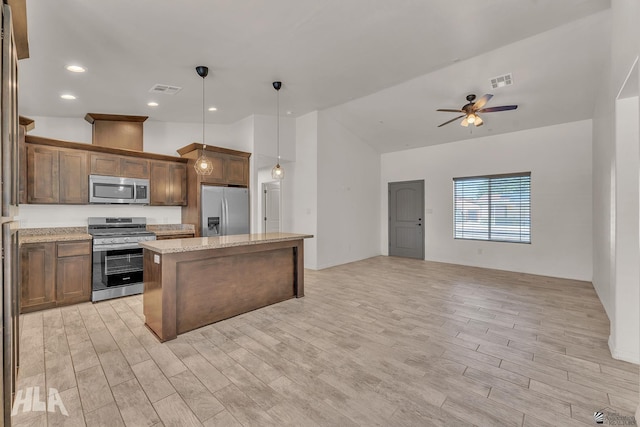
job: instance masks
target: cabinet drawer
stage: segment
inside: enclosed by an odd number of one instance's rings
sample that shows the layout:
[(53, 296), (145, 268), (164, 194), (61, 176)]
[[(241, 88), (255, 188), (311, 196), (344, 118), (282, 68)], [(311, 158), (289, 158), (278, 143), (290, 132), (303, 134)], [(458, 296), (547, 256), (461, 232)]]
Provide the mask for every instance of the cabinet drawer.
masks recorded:
[(59, 242), (57, 245), (57, 257), (65, 257), (91, 254), (91, 244), (90, 240), (85, 242)]
[(195, 237), (194, 233), (182, 233), (180, 234), (160, 235), (156, 235), (156, 240), (181, 239), (184, 238), (191, 238)]

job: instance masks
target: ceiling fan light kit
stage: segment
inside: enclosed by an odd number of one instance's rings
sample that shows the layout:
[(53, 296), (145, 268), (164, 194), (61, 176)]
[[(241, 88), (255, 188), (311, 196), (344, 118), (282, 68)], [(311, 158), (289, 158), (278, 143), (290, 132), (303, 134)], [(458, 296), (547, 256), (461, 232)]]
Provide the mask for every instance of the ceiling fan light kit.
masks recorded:
[(436, 111), (465, 113), (439, 125), (438, 128), (462, 118), (460, 125), (467, 128), (470, 124), (472, 124), (477, 127), (483, 125), (484, 122), (478, 113), (485, 113), (502, 111), (513, 110), (517, 109), (517, 105), (510, 105), (494, 107), (484, 108), (487, 103), (494, 95), (486, 94), (476, 101), (476, 94), (469, 94), (465, 99), (469, 102), (459, 109), (439, 109)]

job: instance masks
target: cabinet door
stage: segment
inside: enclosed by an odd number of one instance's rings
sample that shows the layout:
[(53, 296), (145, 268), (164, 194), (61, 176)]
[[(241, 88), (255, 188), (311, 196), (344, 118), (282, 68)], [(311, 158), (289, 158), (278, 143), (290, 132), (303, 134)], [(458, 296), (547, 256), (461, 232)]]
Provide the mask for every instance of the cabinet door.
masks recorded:
[(138, 178), (149, 179), (149, 161), (144, 159), (138, 159), (130, 157), (121, 157), (121, 176), (125, 177), (134, 178)]
[(25, 244), (21, 246), (20, 251), (21, 295), (20, 302), (21, 312), (25, 312), (48, 308), (55, 306), (55, 243), (40, 243), (38, 244)]
[(61, 150), (59, 153), (59, 203), (64, 204), (87, 204), (89, 200), (88, 193), (87, 153), (88, 152), (77, 150)]
[(248, 186), (248, 159), (241, 157), (230, 156), (225, 159), (225, 179), (226, 183), (231, 184)]
[(150, 164), (150, 205), (177, 206), (186, 205), (187, 201), (187, 173), (186, 164), (160, 161), (152, 161)]
[(226, 183), (225, 182), (224, 160), (221, 154), (207, 152), (206, 155), (212, 163), (213, 167), (212, 173), (209, 175), (205, 175), (201, 177), (201, 182), (207, 183), (220, 184)]
[(169, 181), (169, 162), (153, 161), (150, 164), (150, 205), (168, 205), (168, 194), (170, 182)]
[(176, 164), (169, 164), (169, 177), (170, 181), (169, 198), (169, 204), (178, 206), (187, 204), (187, 172), (185, 164), (176, 163)]
[(59, 150), (41, 146), (27, 146), (27, 197), (28, 203), (42, 204), (59, 203)]
[(56, 301), (57, 305), (61, 305), (89, 301), (91, 292), (91, 255), (78, 255), (57, 258), (56, 275)]
[(121, 176), (121, 160), (120, 156), (98, 153), (92, 153), (90, 156), (90, 174), (100, 175), (117, 176)]

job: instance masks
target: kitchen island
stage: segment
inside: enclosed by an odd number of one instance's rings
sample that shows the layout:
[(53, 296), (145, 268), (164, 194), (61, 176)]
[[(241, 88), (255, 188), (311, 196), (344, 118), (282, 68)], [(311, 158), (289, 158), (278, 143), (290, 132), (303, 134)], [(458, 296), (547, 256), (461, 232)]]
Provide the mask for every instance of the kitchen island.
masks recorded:
[(144, 250), (144, 279), (143, 310), (147, 327), (162, 341), (174, 339), (179, 334), (262, 307), (292, 298), (304, 296), (304, 239), (314, 237), (306, 234), (280, 233), (263, 233), (212, 237), (177, 239), (143, 242), (139, 244)]

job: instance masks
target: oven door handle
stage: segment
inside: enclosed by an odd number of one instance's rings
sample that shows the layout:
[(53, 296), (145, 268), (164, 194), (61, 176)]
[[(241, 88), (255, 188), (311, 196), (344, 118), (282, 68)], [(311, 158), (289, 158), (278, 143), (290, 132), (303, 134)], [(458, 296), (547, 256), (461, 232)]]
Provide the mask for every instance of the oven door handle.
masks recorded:
[(100, 252), (108, 250), (117, 250), (132, 249), (136, 249), (141, 248), (137, 242), (131, 242), (133, 243), (115, 244), (93, 245), (93, 252)]

